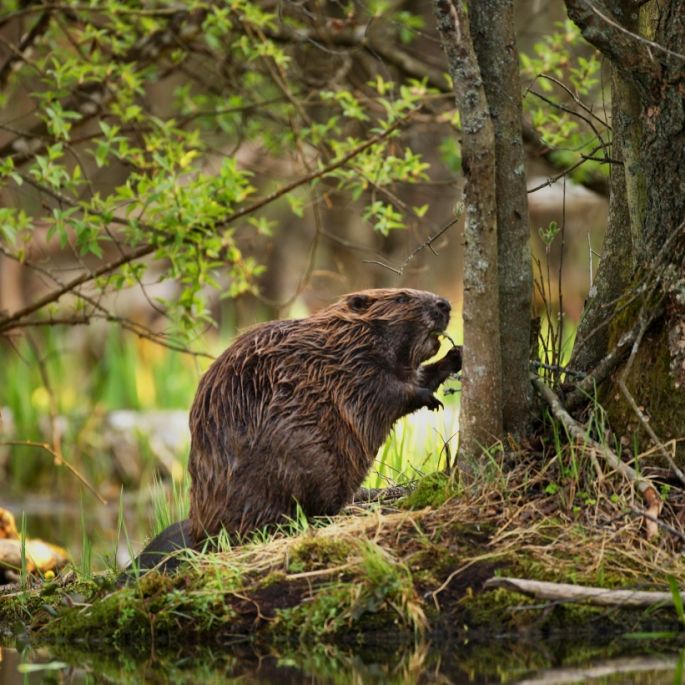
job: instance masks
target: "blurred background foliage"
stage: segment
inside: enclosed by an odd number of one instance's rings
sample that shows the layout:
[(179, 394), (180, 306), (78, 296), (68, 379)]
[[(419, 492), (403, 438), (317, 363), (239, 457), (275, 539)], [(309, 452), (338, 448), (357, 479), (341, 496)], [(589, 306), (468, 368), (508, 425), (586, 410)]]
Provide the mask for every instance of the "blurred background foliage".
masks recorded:
[[(181, 482), (185, 472), (187, 411), (202, 371), (242, 327), (270, 318), (305, 315), (343, 292), (367, 287), (404, 285), (439, 291), (455, 303), (452, 334), (459, 339), (461, 227), (454, 223), (462, 187), (458, 118), (430, 5), (413, 0), (333, 2), (188, 2), (180, 4), (114, 0), (50, 4), (5, 0), (0, 17), (0, 325), (1, 497), (36, 503), (38, 494), (68, 501), (96, 501), (59, 462), (66, 459), (117, 510), (121, 486), (147, 492), (155, 480)], [(564, 17), (561, 3), (539, 0), (517, 3), (529, 179), (532, 238), (538, 260), (536, 301), (548, 347), (553, 336), (570, 337), (591, 282), (605, 219), (610, 136), (601, 62)], [(369, 485), (406, 480), (445, 464), (456, 427), (458, 395), (449, 395), (446, 416), (430, 424), (421, 413), (413, 424), (404, 423), (383, 451)], [(16, 442), (44, 442), (44, 448)]]

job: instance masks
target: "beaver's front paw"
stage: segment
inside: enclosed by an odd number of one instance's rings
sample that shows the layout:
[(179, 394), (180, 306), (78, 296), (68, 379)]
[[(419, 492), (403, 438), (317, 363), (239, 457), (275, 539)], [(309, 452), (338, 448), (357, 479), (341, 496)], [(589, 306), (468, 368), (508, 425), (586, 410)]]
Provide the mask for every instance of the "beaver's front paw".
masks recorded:
[(426, 389), (422, 389), (419, 393), (420, 397), (420, 406), (425, 407), (433, 411), (444, 408), (443, 404), (430, 390)]
[(455, 346), (447, 352), (444, 358), (445, 363), (450, 367), (450, 373), (454, 374), (460, 371), (462, 367), (462, 346)]

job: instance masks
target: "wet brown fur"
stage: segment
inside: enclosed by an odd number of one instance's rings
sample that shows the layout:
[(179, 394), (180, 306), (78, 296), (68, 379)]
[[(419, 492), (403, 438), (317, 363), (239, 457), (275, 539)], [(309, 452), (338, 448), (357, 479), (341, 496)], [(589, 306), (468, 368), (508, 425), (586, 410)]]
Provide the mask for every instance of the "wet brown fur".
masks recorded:
[(259, 324), (241, 335), (213, 364), (201, 380), (190, 415), (192, 441), (189, 467), (191, 478), (190, 532), (196, 541), (217, 534), (222, 527), (231, 533), (243, 533), (294, 515), (297, 501), (306, 515), (334, 515), (350, 500), (361, 484), (381, 446), (397, 419), (424, 406), (434, 410), (442, 405), (432, 393), (452, 373), (461, 369), (461, 351), (456, 347), (436, 363), (420, 366), (439, 349), (437, 334), (445, 329), (449, 319), (449, 303), (432, 293), (407, 289), (377, 289), (352, 293), (308, 318)]

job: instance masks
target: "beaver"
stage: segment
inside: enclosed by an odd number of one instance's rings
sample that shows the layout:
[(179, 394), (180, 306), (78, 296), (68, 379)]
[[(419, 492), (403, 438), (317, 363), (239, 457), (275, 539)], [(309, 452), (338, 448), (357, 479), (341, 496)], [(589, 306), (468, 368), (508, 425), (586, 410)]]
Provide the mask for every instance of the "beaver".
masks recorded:
[(238, 337), (213, 363), (201, 380), (190, 413), (191, 443), (189, 465), (191, 479), (189, 519), (170, 526), (152, 541), (138, 559), (138, 568), (148, 568), (172, 550), (195, 546), (224, 530), (237, 539), (248, 532), (293, 516), (298, 505), (306, 516), (334, 515), (353, 499), (394, 423), (401, 417), (424, 407), (435, 410), (443, 406), (433, 393), (449, 376), (461, 369), (461, 347), (454, 347), (439, 361), (423, 365), (440, 347), (439, 337), (449, 322), (451, 306), (447, 300), (425, 290), (393, 289), (369, 289), (348, 294), (308, 318), (268, 322), (254, 326)]

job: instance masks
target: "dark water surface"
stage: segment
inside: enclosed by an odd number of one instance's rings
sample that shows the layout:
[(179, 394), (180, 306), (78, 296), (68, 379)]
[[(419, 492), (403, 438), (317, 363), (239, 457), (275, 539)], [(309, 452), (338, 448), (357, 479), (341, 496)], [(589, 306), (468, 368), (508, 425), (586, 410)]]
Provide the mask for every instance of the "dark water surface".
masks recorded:
[(364, 648), (339, 650), (333, 647), (322, 647), (311, 654), (302, 649), (289, 653), (260, 654), (245, 646), (206, 649), (187, 654), (150, 654), (147, 658), (133, 660), (116, 653), (109, 653), (104, 645), (101, 653), (87, 653), (62, 648), (0, 647), (0, 685), (51, 683), (184, 683), (347, 684), (411, 684), (416, 683), (455, 684), (516, 683), (520, 685), (554, 685), (568, 683), (607, 683), (643, 685), (651, 684), (678, 685), (682, 683), (683, 653), (650, 653), (644, 644), (626, 645), (620, 654), (614, 645), (581, 647), (571, 639), (564, 642), (531, 644), (500, 638), (481, 645), (440, 644), (403, 647), (393, 651)]

